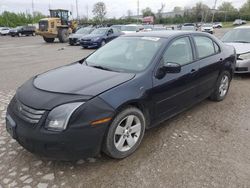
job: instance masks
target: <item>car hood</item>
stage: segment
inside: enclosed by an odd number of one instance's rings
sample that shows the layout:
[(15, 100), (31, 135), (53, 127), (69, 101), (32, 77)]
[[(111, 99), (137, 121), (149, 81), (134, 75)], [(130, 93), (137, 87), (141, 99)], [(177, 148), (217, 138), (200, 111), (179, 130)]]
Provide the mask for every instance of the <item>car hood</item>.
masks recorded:
[(75, 38), (79, 39), (86, 35), (87, 34), (72, 34), (68, 37), (71, 38)]
[(87, 34), (89, 35), (85, 35), (85, 36), (81, 38), (84, 39), (90, 39), (99, 37), (103, 37), (105, 35), (101, 34)]
[(34, 79), (33, 83), (35, 87), (41, 90), (52, 92), (67, 94), (75, 94), (89, 96), (96, 96), (131, 79), (135, 76), (135, 74), (114, 72), (99, 69), (80, 64), (81, 63), (75, 63), (69, 65), (58, 68), (39, 75)]
[(136, 33), (136, 31), (121, 31), (125, 34)]
[(210, 30), (214, 28), (212, 27), (201, 27), (201, 29), (210, 29)]
[(249, 53), (250, 51), (250, 43), (228, 43), (224, 42), (227, 44), (232, 46), (236, 49), (236, 53), (238, 54), (242, 54)]

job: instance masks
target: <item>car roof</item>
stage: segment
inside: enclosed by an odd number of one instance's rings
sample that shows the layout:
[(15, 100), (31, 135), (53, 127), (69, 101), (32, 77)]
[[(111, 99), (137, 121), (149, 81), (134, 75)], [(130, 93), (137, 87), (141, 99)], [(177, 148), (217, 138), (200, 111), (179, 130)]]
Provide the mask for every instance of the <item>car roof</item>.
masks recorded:
[(240, 27), (236, 27), (233, 29), (250, 29), (250, 26), (238, 26)]
[(131, 34), (124, 35), (123, 37), (131, 36), (136, 37), (150, 37), (167, 38), (177, 36), (181, 36), (187, 34), (198, 33), (203, 35), (207, 35), (201, 32), (193, 31), (180, 31), (172, 30), (174, 31), (168, 30), (165, 31), (157, 31), (143, 32), (139, 32)]

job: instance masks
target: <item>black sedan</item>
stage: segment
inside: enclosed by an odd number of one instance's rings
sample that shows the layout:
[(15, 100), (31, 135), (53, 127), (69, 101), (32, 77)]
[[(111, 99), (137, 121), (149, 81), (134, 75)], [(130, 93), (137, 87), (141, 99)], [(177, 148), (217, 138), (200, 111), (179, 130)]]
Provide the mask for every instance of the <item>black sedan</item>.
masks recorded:
[(81, 38), (89, 34), (93, 31), (95, 30), (95, 28), (89, 27), (84, 27), (86, 28), (81, 28), (79, 29), (74, 33), (69, 36), (69, 44), (72, 45), (79, 45), (80, 43)]
[(90, 34), (83, 37), (82, 38), (80, 41), (80, 45), (84, 48), (98, 48), (105, 45), (105, 44), (118, 37), (123, 34), (122, 33), (119, 29), (106, 27), (104, 28), (99, 28), (95, 30)]
[(138, 148), (143, 138), (145, 130), (153, 127), (199, 102), (207, 98), (216, 101), (222, 101), (227, 95), (234, 70), (236, 57), (234, 48), (226, 45), (209, 34), (196, 32), (165, 31), (163, 32), (156, 32), (140, 33), (119, 37), (82, 60), (47, 72), (36, 76), (30, 79), (19, 88), (10, 103), (7, 110), (6, 121), (7, 130), (13, 138), (17, 140), (22, 146), (33, 153), (56, 159), (77, 159), (98, 155), (101, 151), (111, 157), (119, 159), (129, 156)]

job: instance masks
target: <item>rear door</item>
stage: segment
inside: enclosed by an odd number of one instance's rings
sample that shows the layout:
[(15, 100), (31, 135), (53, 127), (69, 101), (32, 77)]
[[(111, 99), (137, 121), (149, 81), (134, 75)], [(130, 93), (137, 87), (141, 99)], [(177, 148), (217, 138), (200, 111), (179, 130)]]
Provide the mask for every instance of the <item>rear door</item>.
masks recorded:
[(167, 73), (164, 78), (161, 79), (153, 78), (153, 84), (152, 95), (155, 106), (155, 113), (154, 117), (160, 121), (165, 119), (183, 110), (187, 107), (196, 102), (197, 89), (198, 83), (197, 77), (199, 69), (199, 63), (194, 61), (194, 53), (192, 44), (189, 36), (185, 36), (180, 38), (174, 39), (164, 53), (160, 64), (158, 69), (165, 64), (170, 63), (168, 62), (181, 64), (181, 73)]
[(197, 61), (200, 65), (199, 78), (198, 97), (202, 99), (207, 97), (210, 95), (214, 88), (218, 77), (221, 64), (223, 60), (220, 53), (221, 53), (219, 45), (211, 38), (207, 36), (201, 35), (195, 35), (193, 36), (195, 47), (196, 45), (196, 55)]

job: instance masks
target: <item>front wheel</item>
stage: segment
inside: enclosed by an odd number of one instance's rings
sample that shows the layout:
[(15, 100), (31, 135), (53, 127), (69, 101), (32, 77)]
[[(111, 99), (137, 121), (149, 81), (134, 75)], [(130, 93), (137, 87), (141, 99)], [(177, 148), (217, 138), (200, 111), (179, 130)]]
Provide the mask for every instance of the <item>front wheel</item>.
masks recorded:
[(116, 159), (121, 159), (126, 157), (132, 154), (139, 146), (143, 138), (145, 130), (145, 124), (146, 124), (144, 115), (143, 114), (140, 110), (134, 107), (128, 107), (122, 111), (116, 116), (111, 124), (105, 139), (103, 147), (103, 151), (109, 156)]
[(224, 100), (229, 90), (231, 79), (231, 74), (227, 71), (225, 71), (221, 73), (217, 81), (216, 86), (214, 91), (210, 97), (211, 100), (216, 101), (220, 101)]
[(68, 42), (69, 38), (69, 30), (67, 29), (59, 29), (58, 34), (59, 41), (62, 43)]

